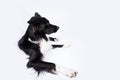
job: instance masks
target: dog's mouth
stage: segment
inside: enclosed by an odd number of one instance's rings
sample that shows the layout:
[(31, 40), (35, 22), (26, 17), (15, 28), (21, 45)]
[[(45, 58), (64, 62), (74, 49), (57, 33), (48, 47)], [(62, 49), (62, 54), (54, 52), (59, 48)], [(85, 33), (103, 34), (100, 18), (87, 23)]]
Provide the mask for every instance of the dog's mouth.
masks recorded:
[(59, 28), (58, 26), (54, 26), (54, 27), (47, 28), (45, 31), (46, 34), (51, 34), (57, 32)]

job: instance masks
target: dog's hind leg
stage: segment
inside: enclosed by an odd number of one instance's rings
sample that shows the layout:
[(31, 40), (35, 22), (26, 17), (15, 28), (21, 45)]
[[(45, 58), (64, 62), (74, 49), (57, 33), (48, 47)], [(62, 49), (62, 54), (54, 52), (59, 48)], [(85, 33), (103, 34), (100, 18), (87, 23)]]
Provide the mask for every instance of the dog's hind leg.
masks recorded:
[(31, 66), (30, 67), (35, 69), (38, 73), (38, 74), (42, 71), (50, 72), (51, 73), (55, 74), (55, 65), (56, 64), (47, 62), (41, 61), (37, 62), (28, 62), (27, 66)]
[(54, 73), (55, 69), (55, 64), (53, 63), (46, 62), (42, 61), (42, 53), (40, 53), (39, 49), (38, 51), (33, 49), (30, 50), (31, 53), (29, 54), (31, 54), (29, 60), (28, 64), (27, 65), (28, 68), (34, 68), (38, 73), (38, 74), (42, 71), (51, 72), (49, 73)]
[(67, 76), (68, 77), (72, 78), (77, 76), (78, 72), (74, 71), (76, 70), (69, 69), (59, 65), (56, 65), (56, 71), (57, 73), (61, 73)]

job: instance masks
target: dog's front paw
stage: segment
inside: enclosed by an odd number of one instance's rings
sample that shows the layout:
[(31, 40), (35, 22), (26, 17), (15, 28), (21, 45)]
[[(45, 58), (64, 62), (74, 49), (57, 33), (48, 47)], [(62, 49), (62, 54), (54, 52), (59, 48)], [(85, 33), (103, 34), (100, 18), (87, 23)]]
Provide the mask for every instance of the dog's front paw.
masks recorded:
[(64, 44), (63, 47), (64, 48), (69, 48), (71, 46), (69, 45)]
[(60, 40), (58, 38), (54, 38), (55, 43), (56, 42)]

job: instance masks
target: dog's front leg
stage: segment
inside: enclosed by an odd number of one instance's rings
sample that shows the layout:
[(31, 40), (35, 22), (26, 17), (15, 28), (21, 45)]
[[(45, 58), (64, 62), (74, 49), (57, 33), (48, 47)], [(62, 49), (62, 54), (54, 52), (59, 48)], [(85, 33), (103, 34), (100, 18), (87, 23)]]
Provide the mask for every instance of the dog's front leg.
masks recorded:
[(60, 44), (62, 45), (52, 45), (53, 48), (61, 48), (65, 45)]
[(53, 44), (52, 47), (55, 48), (66, 48), (70, 47), (70, 45), (60, 44)]
[(55, 42), (59, 40), (57, 38), (49, 37), (50, 41), (54, 41)]

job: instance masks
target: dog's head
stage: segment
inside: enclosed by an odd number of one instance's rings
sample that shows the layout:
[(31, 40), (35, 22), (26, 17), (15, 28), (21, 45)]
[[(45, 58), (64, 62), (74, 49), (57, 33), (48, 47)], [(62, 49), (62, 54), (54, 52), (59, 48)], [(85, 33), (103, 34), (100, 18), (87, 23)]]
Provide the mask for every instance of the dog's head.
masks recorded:
[(49, 34), (57, 32), (57, 30), (60, 28), (58, 26), (51, 24), (50, 23), (45, 17), (42, 17), (36, 12), (34, 16), (28, 21), (29, 24), (33, 26), (33, 32), (37, 32), (36, 31), (41, 33), (41, 32), (45, 34)]

